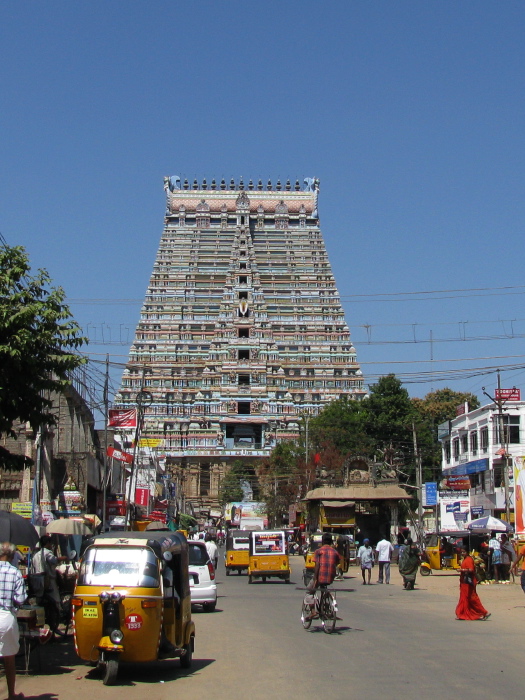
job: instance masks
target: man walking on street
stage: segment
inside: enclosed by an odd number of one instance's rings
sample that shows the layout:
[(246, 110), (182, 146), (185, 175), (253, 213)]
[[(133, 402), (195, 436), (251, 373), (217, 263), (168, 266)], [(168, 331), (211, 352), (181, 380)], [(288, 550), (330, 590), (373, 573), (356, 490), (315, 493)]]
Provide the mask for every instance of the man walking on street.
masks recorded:
[(388, 539), (381, 539), (376, 546), (376, 551), (378, 555), (378, 563), (379, 567), (378, 580), (378, 584), (383, 584), (383, 580), (386, 584), (390, 584), (390, 564), (393, 551), (393, 545)]
[(210, 534), (207, 534), (205, 538), (205, 544), (209, 559), (211, 560), (213, 564), (216, 572), (218, 565), (218, 548), (212, 538)]
[(8, 691), (8, 700), (14, 700), (23, 696), (15, 694), (16, 669), (15, 662), (15, 656), (19, 648), (19, 630), (16, 615), (16, 608), (23, 604), (27, 596), (23, 578), (19, 570), (11, 564), (16, 549), (14, 544), (6, 542), (0, 544), (0, 655), (3, 659)]
[[(357, 556), (360, 562), (363, 581), (363, 585), (371, 585), (371, 570), (374, 565), (374, 551), (369, 543), (369, 539), (365, 538), (358, 551)], [(365, 579), (365, 573), (367, 573), (368, 582)]]

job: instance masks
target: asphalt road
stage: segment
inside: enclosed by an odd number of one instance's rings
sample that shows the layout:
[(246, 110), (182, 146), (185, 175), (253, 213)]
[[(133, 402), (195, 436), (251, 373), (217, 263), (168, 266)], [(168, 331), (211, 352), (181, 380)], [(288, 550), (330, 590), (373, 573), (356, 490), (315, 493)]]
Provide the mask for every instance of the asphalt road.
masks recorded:
[(121, 665), (117, 687), (104, 687), (95, 671), (77, 660), (71, 642), (50, 645), (42, 649), (40, 663), (35, 653), (31, 660), (32, 676), (19, 676), (18, 690), (31, 700), (86, 700), (101, 699), (152, 700), (218, 698), (261, 700), (274, 697), (333, 700), (352, 698), (417, 700), (456, 697), (469, 700), (521, 697), (523, 621), (525, 617), (525, 598), (518, 586), (479, 587), (479, 593), (493, 617), (485, 622), (456, 622), (454, 612), (458, 591), (458, 577), (433, 576), (419, 579), (416, 591), (404, 591), (395, 568), (391, 585), (363, 586), (356, 568), (351, 568), (345, 580), (335, 584), (341, 621), (333, 634), (328, 636), (315, 621), (308, 632), (300, 624), (300, 611), (303, 594), (301, 557), (291, 557), (293, 573), (291, 586), (274, 580), (248, 585), (247, 575), (226, 577), (221, 563), (218, 574), (219, 598), (216, 613), (194, 612), (197, 640), (192, 671), (183, 671), (176, 660), (141, 666)]

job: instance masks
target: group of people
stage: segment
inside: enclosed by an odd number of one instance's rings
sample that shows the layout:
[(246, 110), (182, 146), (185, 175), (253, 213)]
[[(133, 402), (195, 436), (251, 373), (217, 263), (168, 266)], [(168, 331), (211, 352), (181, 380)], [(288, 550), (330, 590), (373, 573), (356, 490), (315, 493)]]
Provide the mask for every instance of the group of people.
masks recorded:
[[(3, 659), (7, 683), (9, 700), (24, 697), (15, 693), (15, 684), (16, 676), (15, 657), (19, 650), (19, 631), (16, 613), (18, 608), (25, 603), (28, 593), (24, 579), (18, 567), (23, 558), (14, 544), (8, 542), (0, 543), (0, 655)], [(36, 548), (32, 553), (29, 570), (30, 594), (40, 601), (44, 596), (58, 607), (60, 603), (60, 595), (57, 579), (57, 565), (69, 558), (55, 555), (52, 548), (52, 536), (45, 535), (40, 538)]]
[(379, 570), (377, 583), (382, 584), (390, 584), (390, 568), (392, 555), (394, 551), (394, 547), (390, 541), (384, 538), (377, 543), (375, 549), (371, 546), (368, 538), (365, 538), (362, 543), (357, 552), (357, 557), (359, 561), (362, 573), (363, 585), (371, 585), (371, 575), (372, 569), (375, 565), (377, 556), (377, 561)]
[[(460, 597), (456, 609), (456, 620), (487, 620), (491, 615), (483, 606), (476, 590), (477, 583), (475, 563), (466, 546), (462, 546), (459, 553), (461, 562), (460, 579)], [(371, 585), (371, 572), (377, 560), (379, 571), (377, 583), (390, 583), (390, 566), (394, 547), (388, 539), (381, 539), (373, 549), (369, 539), (365, 538), (357, 553), (364, 585)], [(322, 546), (314, 553), (315, 567), (313, 578), (307, 590), (311, 594), (321, 585), (329, 585), (335, 580), (340, 559), (340, 555), (332, 544), (332, 536), (326, 532), (322, 538)], [(398, 563), (403, 582), (403, 587), (407, 590), (413, 590), (421, 560), (421, 555), (417, 544), (410, 538), (400, 545)], [(525, 546), (521, 549), (519, 558), (514, 563), (515, 569), (522, 561), (522, 587), (525, 592)], [(506, 539), (502, 537), (504, 545)], [(314, 614), (312, 602), (312, 616)]]
[(506, 533), (501, 534), (498, 540), (496, 532), (492, 532), (490, 538), (486, 537), (481, 543), (480, 548), (480, 554), (485, 564), (487, 578), (497, 583), (510, 580), (510, 573), (513, 565), (517, 558), (517, 553), (512, 543), (509, 539)]

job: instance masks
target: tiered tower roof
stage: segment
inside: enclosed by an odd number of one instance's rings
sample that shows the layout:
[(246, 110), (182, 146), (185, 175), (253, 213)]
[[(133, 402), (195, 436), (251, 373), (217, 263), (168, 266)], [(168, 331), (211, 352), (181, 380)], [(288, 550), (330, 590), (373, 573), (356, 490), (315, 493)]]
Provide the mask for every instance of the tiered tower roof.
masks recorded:
[(313, 178), (292, 182), (233, 181), (182, 181), (177, 177), (166, 177), (164, 183), (166, 199), (165, 224), (137, 330), (116, 403), (124, 408), (134, 404), (141, 386), (152, 394), (152, 402), (146, 409), (143, 435), (156, 445), (158, 453), (174, 460), (190, 457), (206, 460), (227, 460), (241, 456), (259, 457), (268, 455), (276, 440), (297, 436), (303, 414), (316, 415), (328, 402), (345, 395), (361, 400), (366, 391), (320, 229), (318, 211), (319, 181)]

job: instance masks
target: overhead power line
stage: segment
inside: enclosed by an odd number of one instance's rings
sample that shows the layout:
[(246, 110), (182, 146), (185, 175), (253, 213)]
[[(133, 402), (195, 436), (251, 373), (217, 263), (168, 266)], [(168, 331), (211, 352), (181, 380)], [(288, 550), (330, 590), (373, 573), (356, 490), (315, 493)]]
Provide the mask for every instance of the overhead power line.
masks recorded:
[[(511, 286), (456, 289), (422, 290), (411, 292), (393, 292), (347, 295), (340, 296), (339, 300), (350, 301), (383, 301), (388, 300), (392, 301), (415, 300), (411, 297), (423, 296), (422, 300), (452, 298), (462, 298), (470, 296), (498, 296), (510, 294), (525, 294), (525, 285), (513, 285)], [(72, 305), (82, 305), (86, 304), (99, 305), (115, 305), (144, 304), (144, 297), (138, 298), (106, 299), (102, 298), (67, 298), (66, 303)], [(445, 294), (448, 296), (432, 296)], [(394, 297), (403, 297), (398, 300)], [(480, 294), (487, 291), (487, 294)]]

